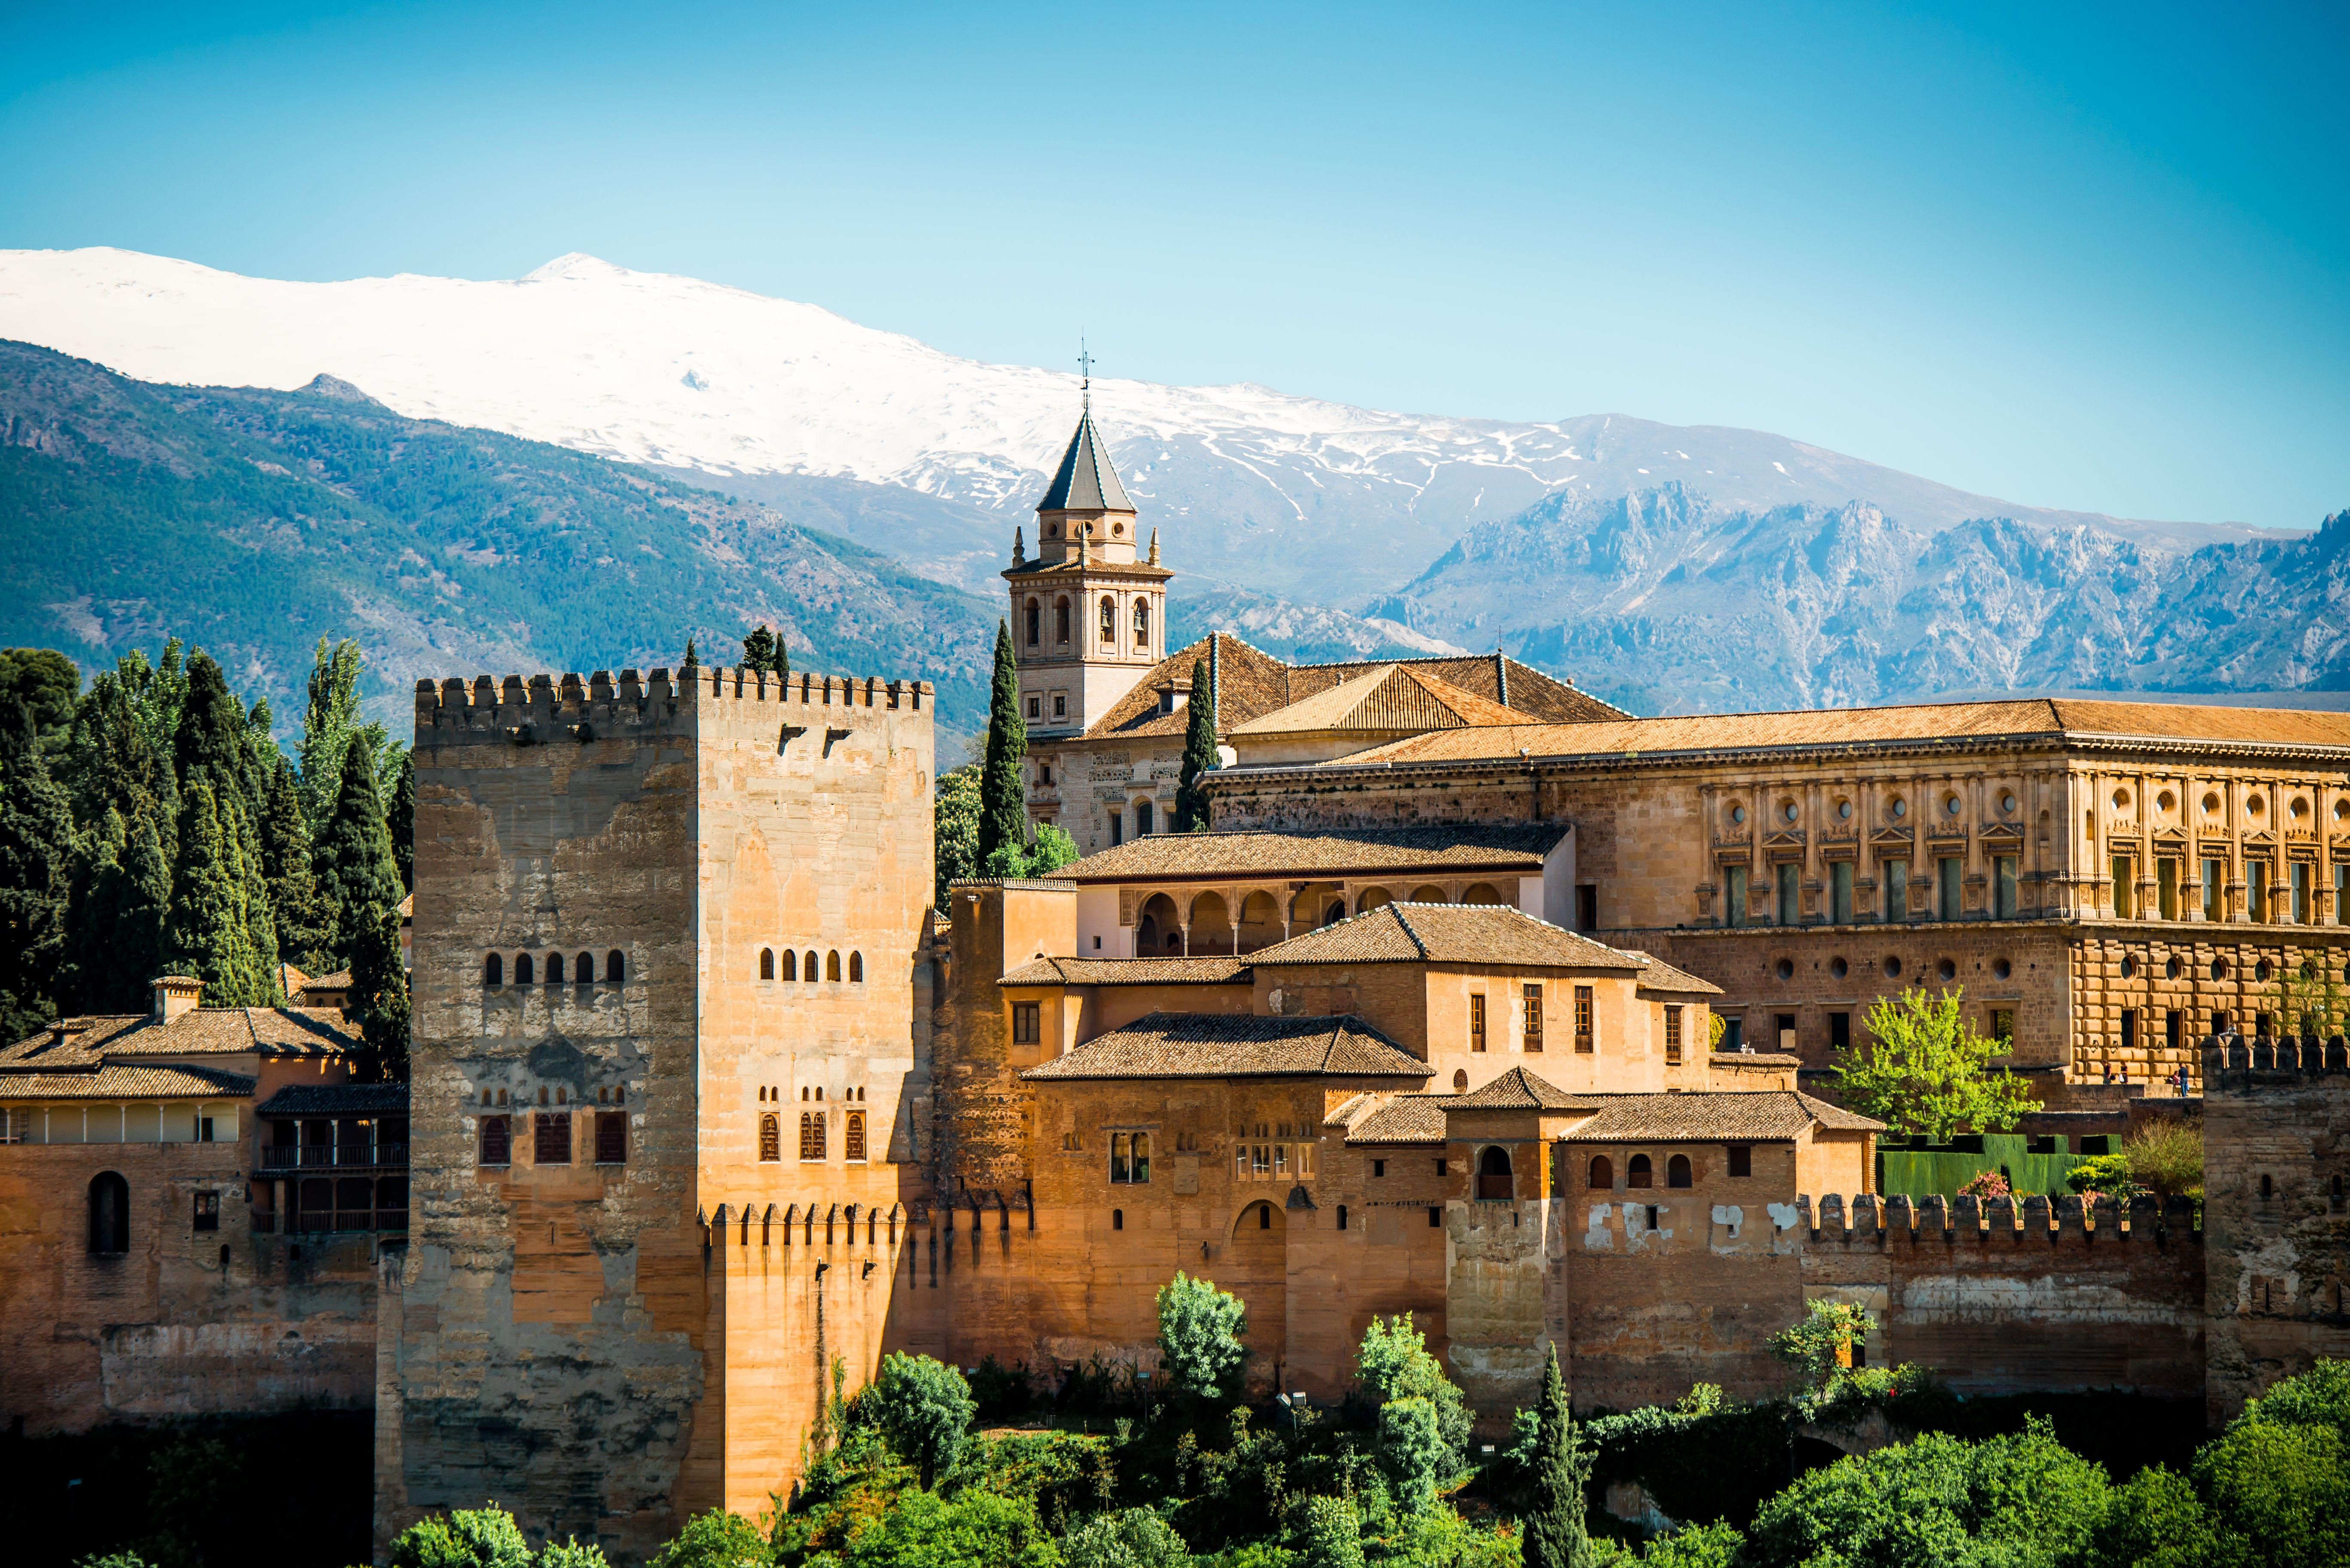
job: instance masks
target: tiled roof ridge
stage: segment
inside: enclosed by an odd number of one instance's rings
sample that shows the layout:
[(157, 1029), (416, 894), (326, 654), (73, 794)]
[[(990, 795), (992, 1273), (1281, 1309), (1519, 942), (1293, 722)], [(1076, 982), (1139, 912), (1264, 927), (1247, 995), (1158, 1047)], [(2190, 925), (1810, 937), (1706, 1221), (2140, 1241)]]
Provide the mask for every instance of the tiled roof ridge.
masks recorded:
[(1429, 672), (1397, 665), (1392, 667), (1404, 678), (1417, 683), (1434, 699), (1461, 718), (1465, 724), (1474, 724), (1485, 711), (1508, 715), (1507, 720), (1488, 720), (1492, 723), (1514, 722), (1522, 712), (1503, 703), (1484, 697)]
[(1426, 961), (1429, 955), (1429, 946), (1413, 927), (1404, 910), (1406, 907), (1402, 900), (1382, 907), (1395, 911), (1394, 919), (1397, 924), (1412, 942), (1421, 960)]

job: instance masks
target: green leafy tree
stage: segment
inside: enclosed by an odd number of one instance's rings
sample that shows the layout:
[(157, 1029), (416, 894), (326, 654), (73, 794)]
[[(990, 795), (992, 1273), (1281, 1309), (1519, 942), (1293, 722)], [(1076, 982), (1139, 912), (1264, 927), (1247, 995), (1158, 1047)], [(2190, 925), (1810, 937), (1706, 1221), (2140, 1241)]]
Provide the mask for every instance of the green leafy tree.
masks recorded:
[(21, 704), (30, 714), (37, 741), (54, 756), (66, 744), (80, 695), (80, 669), (64, 654), (50, 649), (14, 648), (0, 649), (0, 704)]
[(2318, 1361), (2310, 1370), (2281, 1381), (2248, 1405), (2237, 1422), (2288, 1426), (2331, 1426), (2350, 1443), (2350, 1361), (2327, 1359)]
[(853, 1529), (839, 1557), (844, 1568), (1056, 1568), (1060, 1559), (1052, 1539), (1041, 1524), (1033, 1503), (971, 1487), (949, 1501), (925, 1490), (903, 1492), (888, 1511)]
[(1355, 1501), (1347, 1498), (1316, 1495), (1306, 1501), (1299, 1568), (1363, 1568), (1362, 1519)]
[(411, 1026), (410, 999), (399, 946), (399, 917), (397, 909), (376, 905), (369, 907), (369, 919), (362, 922), (350, 959), (352, 985), (348, 1015), (359, 1026), (372, 1060), (373, 1075), (385, 1081), (405, 1082), (408, 1075)]
[(356, 950), (371, 906), (395, 908), (404, 895), (376, 785), (375, 770), (363, 747), (346, 747), (340, 786), (326, 826), (317, 841), (313, 863), (335, 956), (348, 962)]
[(1216, 737), (1217, 697), (1210, 662), (1203, 659), (1195, 662), (1188, 708), (1188, 724), (1174, 814), (1173, 831), (1180, 833), (1204, 831), (1210, 825), (1210, 804), (1201, 778), (1221, 766)]
[(1409, 1514), (1433, 1505), (1440, 1486), (1457, 1469), (1456, 1454), (1443, 1438), (1436, 1405), (1421, 1397), (1408, 1397), (1386, 1401), (1378, 1409), (1378, 1456), (1399, 1506)]
[(712, 1510), (691, 1519), (680, 1535), (650, 1561), (650, 1568), (769, 1568), (775, 1559), (768, 1541), (752, 1521), (726, 1510)]
[(2272, 994), (2274, 1011), (2285, 1032), (2298, 1036), (2325, 1039), (2350, 1032), (2350, 987), (2344, 986), (2340, 968), (2310, 958), (2297, 966), (2280, 969)]
[(781, 636), (762, 624), (743, 638), (743, 668), (747, 670), (763, 670), (787, 678), (790, 672), (788, 650)]
[(2122, 1149), (2132, 1182), (2160, 1197), (2180, 1196), (2201, 1199), (2204, 1189), (2204, 1141), (2199, 1125), (2164, 1121), (2144, 1126), (2126, 1138)]
[(1180, 1271), (1156, 1295), (1162, 1371), (1179, 1390), (1203, 1402), (1222, 1399), (1237, 1390), (1245, 1361), (1246, 1308), (1241, 1300), (1206, 1279), (1191, 1277)]
[(1025, 846), (1027, 819), (1022, 768), (1027, 742), (1021, 711), (1017, 667), (1008, 625), (1000, 620), (997, 633), (988, 730), (982, 775), (977, 850), (980, 865), (986, 866), (1000, 847)]
[(962, 1456), (976, 1408), (962, 1372), (929, 1356), (896, 1352), (884, 1358), (879, 1376), (858, 1399), (859, 1413), (881, 1432), (892, 1450), (919, 1471), (922, 1487), (929, 1489), (953, 1468)]
[(1035, 841), (1027, 846), (1009, 844), (1001, 846), (991, 856), (984, 869), (990, 877), (1022, 878), (1047, 877), (1080, 857), (1074, 839), (1057, 826), (1048, 823), (1037, 826)]
[(1849, 1303), (1816, 1298), (1807, 1301), (1804, 1318), (1773, 1336), (1769, 1346), (1775, 1356), (1797, 1368), (1813, 1390), (1824, 1389), (1840, 1368), (1850, 1365), (1852, 1346), (1871, 1337), (1877, 1323), (1864, 1307)]
[(381, 728), (362, 723), (358, 687), (364, 666), (359, 643), (348, 639), (332, 642), (321, 636), (313, 653), (314, 663), (307, 683), (307, 704), (302, 735), (297, 747), (302, 807), (314, 838), (323, 831), (335, 806), (348, 748), (356, 742), (372, 753), (384, 738)]
[(241, 806), (258, 806), (263, 796), (247, 733), (247, 712), (228, 688), (224, 672), (211, 656), (198, 649), (189, 659), (187, 689), (173, 744), (174, 768), (183, 788), (196, 777), (207, 778), (219, 799), (234, 798)]
[(1097, 1515), (1068, 1533), (1061, 1542), (1060, 1552), (1064, 1568), (1192, 1568), (1194, 1559), (1180, 1535), (1155, 1511), (1146, 1508), (1132, 1508), (1118, 1512)]
[(1640, 1559), (1641, 1568), (1740, 1568), (1743, 1536), (1736, 1528), (1723, 1521), (1683, 1528), (1649, 1542)]
[(137, 1012), (151, 1005), (150, 981), (159, 973), (159, 943), (171, 888), (171, 868), (164, 857), (151, 809), (140, 809), (134, 826), (109, 805), (96, 827), (82, 842), (71, 909), (66, 987), (74, 1010), (99, 1013)]
[(413, 866), (415, 772), (412, 752), (400, 747), (386, 809), (387, 828), (391, 840), (395, 862), (404, 891), (412, 893), (414, 885)]
[(2229, 1529), (2207, 1508), (2188, 1479), (2160, 1465), (2145, 1468), (2116, 1490), (2085, 1561), (2087, 1568), (2253, 1568), (2256, 1559), (2245, 1540)]
[(480, 1509), (428, 1517), (409, 1527), (393, 1542), (390, 1559), (390, 1568), (531, 1568), (532, 1554), (512, 1515), (492, 1502)]
[(1442, 1441), (1456, 1459), (1465, 1459), (1474, 1418), (1457, 1386), (1445, 1376), (1440, 1360), (1426, 1349), (1424, 1335), (1415, 1325), (1413, 1314), (1408, 1313), (1386, 1319), (1374, 1315), (1358, 1348), (1358, 1368), (1362, 1379), (1381, 1402), (1415, 1397), (1427, 1399), (1435, 1412)]
[(68, 793), (53, 781), (39, 741), (33, 706), (12, 692), (0, 700), (0, 1036), (11, 1043), (27, 1036), (57, 1015), (58, 972), (68, 955), (69, 907), (77, 838)]
[(1873, 1564), (1887, 1568), (1942, 1568), (1948, 1564), (2064, 1564), (2083, 1557), (2110, 1511), (2110, 1490), (2103, 1469), (2063, 1448), (2045, 1421), (2033, 1417), (2024, 1431), (1972, 1443), (1938, 1433), (1805, 1473), (1762, 1506), (1748, 1533), (1743, 1557), (1748, 1568), (1806, 1568), (1824, 1563)]
[(1533, 1501), (1522, 1524), (1521, 1552), (1524, 1568), (1595, 1568), (1595, 1556), (1587, 1532), (1586, 1492), (1594, 1459), (1579, 1440), (1565, 1388), (1555, 1342), (1548, 1346), (1543, 1390), (1537, 1411), (1538, 1433), (1533, 1479)]
[(978, 764), (968, 764), (939, 775), (934, 788), (935, 861), (934, 910), (947, 911), (947, 886), (952, 880), (977, 877), (983, 871), (978, 851), (982, 772)]
[(1962, 1012), (1962, 988), (1953, 986), (1932, 997), (1921, 987), (1907, 987), (1895, 998), (1877, 997), (1865, 1020), (1865, 1040), (1846, 1046), (1835, 1065), (1841, 1098), (1853, 1110), (1885, 1120), (1894, 1131), (1943, 1140), (1962, 1130), (2000, 1131), (2012, 1128), (2023, 1116), (2041, 1108), (2024, 1080), (1991, 1064), (2009, 1048), (2002, 1041), (1983, 1036)]
[(598, 1544), (579, 1542), (575, 1536), (561, 1542), (550, 1542), (538, 1556), (535, 1568), (609, 1568), (608, 1562)]
[(238, 844), (227, 830), (212, 784), (201, 776), (183, 790), (177, 839), (181, 848), (161, 943), (162, 962), (172, 970), (202, 980), (204, 1002), (211, 1006), (258, 1006), (273, 987), (263, 956), (252, 943)]
[(699, 669), (700, 663), (694, 637), (690, 633), (681, 662), (681, 670), (694, 670)]

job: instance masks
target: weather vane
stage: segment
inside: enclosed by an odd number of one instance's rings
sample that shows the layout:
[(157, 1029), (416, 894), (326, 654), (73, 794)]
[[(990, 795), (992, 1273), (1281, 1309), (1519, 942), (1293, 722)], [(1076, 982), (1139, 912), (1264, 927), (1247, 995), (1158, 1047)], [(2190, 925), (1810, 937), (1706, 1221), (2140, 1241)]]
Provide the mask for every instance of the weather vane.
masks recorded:
[(1081, 330), (1081, 349), (1078, 361), (1081, 372), (1081, 389), (1086, 406), (1089, 409), (1090, 368), (1095, 361), (1087, 349), (1084, 335)]

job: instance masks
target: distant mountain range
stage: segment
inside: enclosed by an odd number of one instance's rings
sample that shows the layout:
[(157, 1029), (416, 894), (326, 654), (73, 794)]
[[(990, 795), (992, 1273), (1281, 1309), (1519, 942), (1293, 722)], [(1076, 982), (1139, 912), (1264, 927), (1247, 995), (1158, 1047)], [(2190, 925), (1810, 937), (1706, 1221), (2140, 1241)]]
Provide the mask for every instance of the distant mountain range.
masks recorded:
[[(1171, 631), (1225, 627), (1281, 653), (1338, 657), (1496, 645), (1645, 712), (1899, 699), (1956, 689), (2320, 689), (2345, 679), (2334, 537), (2015, 507), (1771, 434), (1600, 415), (1528, 424), (1377, 412), (1243, 386), (1185, 389), (1097, 379), (1094, 406), (1130, 491), (1178, 572)], [(44, 344), (151, 381), (293, 389), (324, 371), (360, 389), (390, 416), (495, 431), (636, 465), (733, 500), (702, 504), (750, 528), (789, 528), (839, 564), (879, 551), (894, 572), (977, 593), (956, 612), (992, 626), (1001, 570), (1076, 417), (1075, 377), (962, 359), (806, 306), (569, 255), (512, 283), (401, 276), (320, 285), (259, 280), (123, 251), (0, 252), (0, 335)]]

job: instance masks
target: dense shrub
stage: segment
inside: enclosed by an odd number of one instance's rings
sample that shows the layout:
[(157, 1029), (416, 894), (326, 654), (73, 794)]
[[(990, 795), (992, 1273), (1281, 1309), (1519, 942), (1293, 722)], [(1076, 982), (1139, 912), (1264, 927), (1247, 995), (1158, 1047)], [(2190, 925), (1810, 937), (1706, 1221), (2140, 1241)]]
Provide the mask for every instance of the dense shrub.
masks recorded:
[(1192, 1568), (1193, 1559), (1181, 1537), (1153, 1510), (1135, 1507), (1114, 1514), (1101, 1514), (1068, 1534), (1060, 1545), (1064, 1568)]
[(924, 1488), (932, 1487), (961, 1458), (976, 1411), (970, 1389), (961, 1371), (931, 1357), (898, 1352), (884, 1358), (879, 1376), (858, 1398), (859, 1416), (879, 1428), (897, 1454), (919, 1471)]

